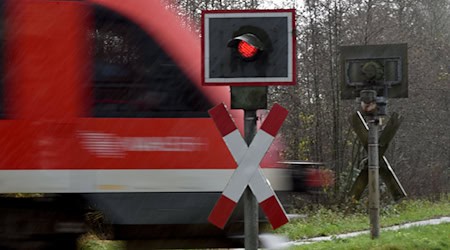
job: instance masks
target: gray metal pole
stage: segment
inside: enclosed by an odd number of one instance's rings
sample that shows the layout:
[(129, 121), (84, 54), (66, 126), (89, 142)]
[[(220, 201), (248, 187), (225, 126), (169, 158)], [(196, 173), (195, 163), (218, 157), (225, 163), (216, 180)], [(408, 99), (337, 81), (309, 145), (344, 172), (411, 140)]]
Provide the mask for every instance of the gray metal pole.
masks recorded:
[[(245, 241), (245, 250), (254, 250), (258, 249), (258, 242), (259, 244), (258, 235), (258, 226), (259, 228), (258, 219), (258, 205), (257, 201), (250, 188), (247, 186), (243, 196), (244, 200), (244, 219)], [(248, 146), (251, 142), (256, 133), (256, 123), (257, 121), (256, 110), (244, 110), (244, 137)]]
[(379, 237), (380, 230), (379, 217), (380, 200), (379, 177), (379, 147), (378, 143), (379, 137), (379, 121), (377, 117), (369, 117), (368, 123), (369, 127), (368, 136), (368, 176), (369, 198), (369, 212), (370, 226), (371, 238), (374, 239)]

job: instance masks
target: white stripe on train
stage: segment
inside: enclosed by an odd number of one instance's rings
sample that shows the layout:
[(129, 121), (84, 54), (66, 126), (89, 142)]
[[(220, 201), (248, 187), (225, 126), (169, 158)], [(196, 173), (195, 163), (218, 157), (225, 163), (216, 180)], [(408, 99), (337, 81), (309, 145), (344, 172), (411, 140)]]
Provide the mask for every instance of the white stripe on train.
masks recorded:
[[(222, 192), (235, 169), (172, 169), (168, 170), (160, 169), (148, 169), (142, 170), (123, 169), (119, 170), (0, 170), (0, 193), (73, 193), (84, 192), (88, 193), (103, 192)], [(275, 190), (284, 191), (291, 190), (292, 186), (290, 176), (287, 169), (277, 168), (263, 168), (264, 174), (269, 180)]]

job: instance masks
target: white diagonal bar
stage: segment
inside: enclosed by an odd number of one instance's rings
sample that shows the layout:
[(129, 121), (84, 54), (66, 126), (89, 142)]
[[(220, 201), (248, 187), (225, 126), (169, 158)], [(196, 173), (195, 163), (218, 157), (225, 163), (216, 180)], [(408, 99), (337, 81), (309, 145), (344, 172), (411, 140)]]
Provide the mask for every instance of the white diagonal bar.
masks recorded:
[(270, 197), (275, 195), (275, 194), (269, 182), (260, 168), (254, 174), (251, 179), (249, 185), (259, 204), (260, 203), (264, 201)]
[(269, 148), (275, 138), (262, 130), (259, 130), (255, 136), (252, 142), (246, 151), (244, 155), (240, 161), (238, 161), (238, 166), (224, 190), (223, 194), (232, 200), (237, 202), (245, 189), (249, 183), (252, 177), (258, 168), (260, 162)]
[[(260, 203), (275, 194), (269, 182), (260, 169), (254, 172), (250, 181), (249, 185), (252, 191), (257, 199), (258, 203)], [(248, 149), (248, 147), (246, 143), (239, 132), (237, 130), (224, 137), (224, 140), (232, 155), (234, 159), (237, 163), (240, 163)], [(233, 197), (226, 196), (234, 200)], [(258, 164), (259, 167), (259, 161)]]
[(242, 160), (248, 149), (248, 147), (242, 136), (239, 131), (237, 129), (223, 137), (225, 143), (230, 152), (237, 164)]

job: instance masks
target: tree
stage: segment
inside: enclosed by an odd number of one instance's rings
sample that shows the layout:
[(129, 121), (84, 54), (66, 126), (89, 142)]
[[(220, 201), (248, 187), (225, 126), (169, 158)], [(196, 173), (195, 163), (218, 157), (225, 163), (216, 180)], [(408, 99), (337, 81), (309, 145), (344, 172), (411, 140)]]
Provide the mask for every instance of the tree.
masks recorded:
[(297, 63), (298, 67), (297, 78), (298, 84), (294, 87), (272, 86), (269, 91), (270, 102), (279, 102), (291, 112), (282, 132), (287, 148), (285, 154), (286, 158), (303, 160), (322, 161), (335, 171), (337, 181), (335, 190), (338, 197), (343, 196), (357, 172), (364, 154), (347, 121), (348, 116), (358, 108), (355, 102), (340, 100), (339, 78), (340, 66), (339, 45), (350, 45), (401, 43), (408, 43), (409, 75), (409, 99), (389, 99), (389, 112), (399, 112), (405, 119), (387, 153), (389, 159), (408, 193), (413, 196), (438, 194), (449, 190), (449, 183), (448, 179), (450, 164), (449, 154), (450, 150), (450, 83), (450, 2), (446, 0), (313, 0), (301, 2), (293, 0), (276, 1), (270, 0), (228, 0), (179, 0), (170, 2), (169, 7), (179, 10), (180, 16), (187, 17), (196, 25), (186, 25), (193, 30), (199, 32), (199, 18), (202, 9), (245, 9), (262, 7), (289, 8), (296, 8)]

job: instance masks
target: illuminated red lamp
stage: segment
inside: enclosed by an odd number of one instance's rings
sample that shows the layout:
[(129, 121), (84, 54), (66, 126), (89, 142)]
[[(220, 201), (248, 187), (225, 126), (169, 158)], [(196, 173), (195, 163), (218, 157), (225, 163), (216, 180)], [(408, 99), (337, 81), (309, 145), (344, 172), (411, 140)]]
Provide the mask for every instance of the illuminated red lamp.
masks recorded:
[(240, 41), (238, 45), (238, 51), (240, 55), (244, 58), (249, 59), (253, 57), (258, 53), (259, 49), (244, 41)]
[(258, 37), (250, 33), (247, 33), (236, 37), (232, 39), (228, 42), (228, 47), (235, 48), (241, 57), (242, 58), (246, 60), (251, 60), (256, 58), (259, 53), (260, 52), (264, 50), (264, 45)]

